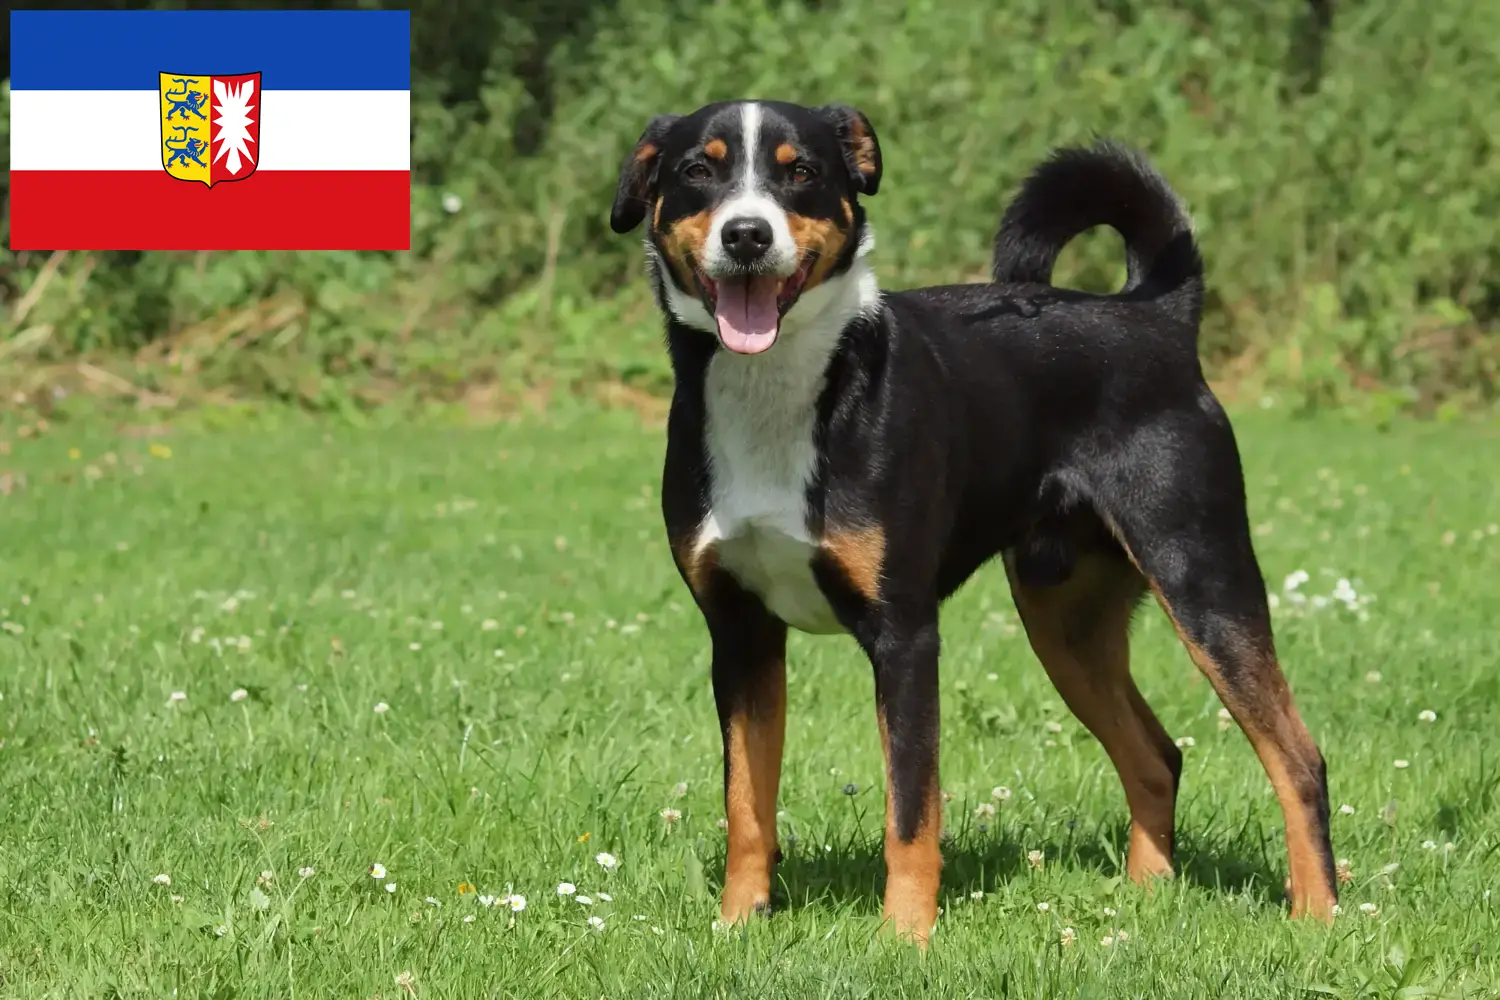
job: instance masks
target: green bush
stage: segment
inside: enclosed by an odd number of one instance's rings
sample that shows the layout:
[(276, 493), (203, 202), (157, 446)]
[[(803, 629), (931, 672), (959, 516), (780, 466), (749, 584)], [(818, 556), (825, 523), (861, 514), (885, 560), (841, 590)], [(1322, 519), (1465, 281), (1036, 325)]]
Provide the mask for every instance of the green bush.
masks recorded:
[[(869, 115), (882, 141), (887, 180), (868, 208), (880, 238), (875, 264), (887, 288), (983, 278), (995, 222), (1014, 184), (1049, 147), (1106, 132), (1145, 149), (1193, 207), (1210, 273), (1203, 353), (1216, 372), (1255, 387), (1285, 388), (1306, 405), (1336, 404), (1372, 388), (1407, 403), (1493, 402), (1500, 382), (1500, 242), (1495, 236), (1500, 200), (1500, 5), (1384, 0), (1341, 7), (1329, 26), (1307, 3), (955, 0), (508, 2), (430, 1), (414, 8), (413, 251), (399, 254), (15, 254), (0, 277), (6, 318), (0, 351), (14, 378), (88, 354), (133, 358), (137, 385), (218, 387), (326, 406), (369, 405), (402, 394), (456, 396), (481, 383), (515, 394), (530, 387), (608, 381), (666, 387), (658, 324), (643, 287), (638, 239), (613, 236), (606, 223), (618, 163), (650, 115), (740, 95), (855, 104)], [(1117, 240), (1089, 235), (1066, 258), (1060, 281), (1106, 290), (1124, 274)]]

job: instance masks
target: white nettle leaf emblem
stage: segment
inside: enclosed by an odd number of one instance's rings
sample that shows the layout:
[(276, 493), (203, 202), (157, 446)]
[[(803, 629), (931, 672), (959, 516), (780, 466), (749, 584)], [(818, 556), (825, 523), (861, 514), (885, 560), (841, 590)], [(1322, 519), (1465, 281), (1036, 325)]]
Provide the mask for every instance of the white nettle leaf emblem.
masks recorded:
[(219, 144), (214, 156), (214, 162), (223, 161), (231, 175), (238, 175), (245, 163), (255, 163), (256, 155), (249, 147), (255, 142), (248, 129), (254, 122), (250, 115), (256, 110), (253, 105), (255, 80), (244, 81), (236, 85), (215, 79), (213, 85), (215, 100), (214, 110), (217, 116), (213, 122), (220, 128), (215, 140)]

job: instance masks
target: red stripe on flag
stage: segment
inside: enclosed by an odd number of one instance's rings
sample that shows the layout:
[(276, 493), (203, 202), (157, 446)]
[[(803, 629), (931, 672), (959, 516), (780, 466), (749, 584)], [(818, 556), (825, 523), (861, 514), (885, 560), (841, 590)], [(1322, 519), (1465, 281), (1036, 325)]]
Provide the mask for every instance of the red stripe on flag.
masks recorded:
[(208, 186), (174, 179), (163, 171), (12, 171), (10, 175), (10, 249), (15, 250), (404, 250), (410, 249), (410, 174), (406, 171), (259, 171), (245, 180)]

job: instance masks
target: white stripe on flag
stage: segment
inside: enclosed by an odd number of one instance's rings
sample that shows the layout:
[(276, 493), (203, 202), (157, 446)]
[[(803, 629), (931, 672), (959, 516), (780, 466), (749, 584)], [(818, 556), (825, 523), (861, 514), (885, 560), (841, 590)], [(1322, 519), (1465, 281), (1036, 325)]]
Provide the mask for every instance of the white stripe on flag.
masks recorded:
[[(10, 134), (11, 170), (92, 170), (99, 171), (162, 170), (159, 94), (147, 91), (20, 91), (11, 92)], [(267, 91), (263, 94), (259, 170), (410, 170), (410, 95), (408, 91)]]

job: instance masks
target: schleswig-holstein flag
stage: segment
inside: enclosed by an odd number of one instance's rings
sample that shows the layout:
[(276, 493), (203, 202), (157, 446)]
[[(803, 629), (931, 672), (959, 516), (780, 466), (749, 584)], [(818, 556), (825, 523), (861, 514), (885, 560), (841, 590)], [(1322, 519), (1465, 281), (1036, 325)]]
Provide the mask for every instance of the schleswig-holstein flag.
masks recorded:
[(11, 12), (10, 249), (72, 250), (408, 249), (410, 241), (410, 20), (408, 11), (15, 11)]

